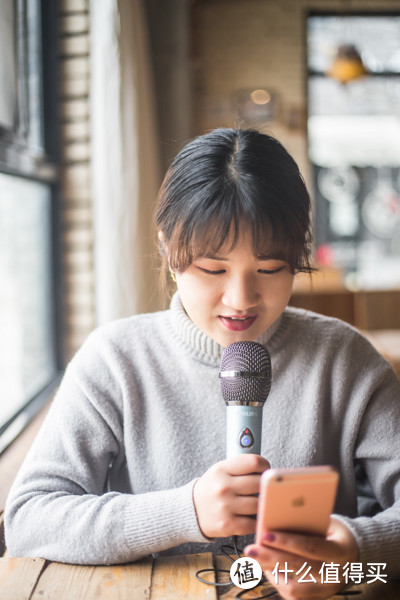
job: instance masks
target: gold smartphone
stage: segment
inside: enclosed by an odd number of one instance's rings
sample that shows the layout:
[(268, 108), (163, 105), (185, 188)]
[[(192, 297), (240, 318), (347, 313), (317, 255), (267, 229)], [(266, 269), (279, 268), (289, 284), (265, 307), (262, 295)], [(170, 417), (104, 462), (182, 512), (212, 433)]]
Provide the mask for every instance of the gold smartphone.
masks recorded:
[(288, 469), (270, 469), (264, 472), (261, 477), (259, 505), (258, 509), (256, 535), (256, 543), (261, 543), (266, 532), (274, 530), (297, 532), (325, 536), (328, 528), (330, 516), (333, 510), (338, 482), (338, 472), (330, 466), (312, 466), (307, 467)]

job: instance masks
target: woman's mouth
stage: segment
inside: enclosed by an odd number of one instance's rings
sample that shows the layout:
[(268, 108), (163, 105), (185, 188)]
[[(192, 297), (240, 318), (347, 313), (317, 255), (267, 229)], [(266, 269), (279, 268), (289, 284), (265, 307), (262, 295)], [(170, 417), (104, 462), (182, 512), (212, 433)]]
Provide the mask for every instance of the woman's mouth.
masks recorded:
[(221, 322), (228, 330), (233, 331), (244, 331), (250, 328), (253, 323), (257, 317), (257, 315), (240, 315), (224, 316), (220, 315), (219, 318)]

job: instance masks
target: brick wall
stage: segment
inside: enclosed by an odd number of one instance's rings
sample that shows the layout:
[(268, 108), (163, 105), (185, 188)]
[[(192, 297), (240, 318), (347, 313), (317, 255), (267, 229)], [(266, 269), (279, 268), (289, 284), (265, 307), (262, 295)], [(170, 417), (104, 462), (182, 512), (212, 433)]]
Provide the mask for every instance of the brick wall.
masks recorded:
[(61, 181), (62, 243), (65, 278), (64, 291), (65, 323), (66, 327), (65, 348), (66, 357), (68, 360), (94, 327), (95, 320), (94, 301), (94, 277), (92, 207), (90, 171), (90, 125), (89, 102), (90, 70), (89, 0), (59, 0), (59, 112), (61, 139), (61, 164), (60, 169)]

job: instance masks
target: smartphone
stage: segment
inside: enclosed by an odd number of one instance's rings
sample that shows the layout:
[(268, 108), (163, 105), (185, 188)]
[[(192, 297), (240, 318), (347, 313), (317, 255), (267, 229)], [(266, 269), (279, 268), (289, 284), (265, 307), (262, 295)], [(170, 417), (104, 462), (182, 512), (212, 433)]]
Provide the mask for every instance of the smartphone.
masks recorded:
[(261, 477), (260, 492), (256, 531), (256, 543), (261, 543), (266, 531), (276, 530), (306, 533), (325, 536), (328, 528), (330, 516), (333, 510), (338, 482), (338, 473), (331, 466), (312, 466), (303, 468), (283, 469), (270, 469), (264, 472)]

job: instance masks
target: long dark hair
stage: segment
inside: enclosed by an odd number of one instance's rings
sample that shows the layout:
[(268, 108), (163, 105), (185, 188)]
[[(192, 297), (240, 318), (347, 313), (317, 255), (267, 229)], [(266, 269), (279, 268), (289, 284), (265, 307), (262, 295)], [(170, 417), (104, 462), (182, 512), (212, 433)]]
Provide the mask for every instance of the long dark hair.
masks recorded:
[(260, 255), (268, 254), (287, 261), (293, 272), (311, 272), (310, 259), (310, 198), (304, 181), (294, 160), (275, 138), (251, 129), (244, 130), (220, 128), (192, 140), (178, 154), (168, 170), (160, 189), (155, 216), (156, 229), (162, 232), (161, 251), (167, 250), (169, 263), (174, 271), (183, 272), (195, 258), (210, 249), (217, 251), (231, 238), (233, 248), (239, 236), (247, 227), (251, 234), (255, 254)]

